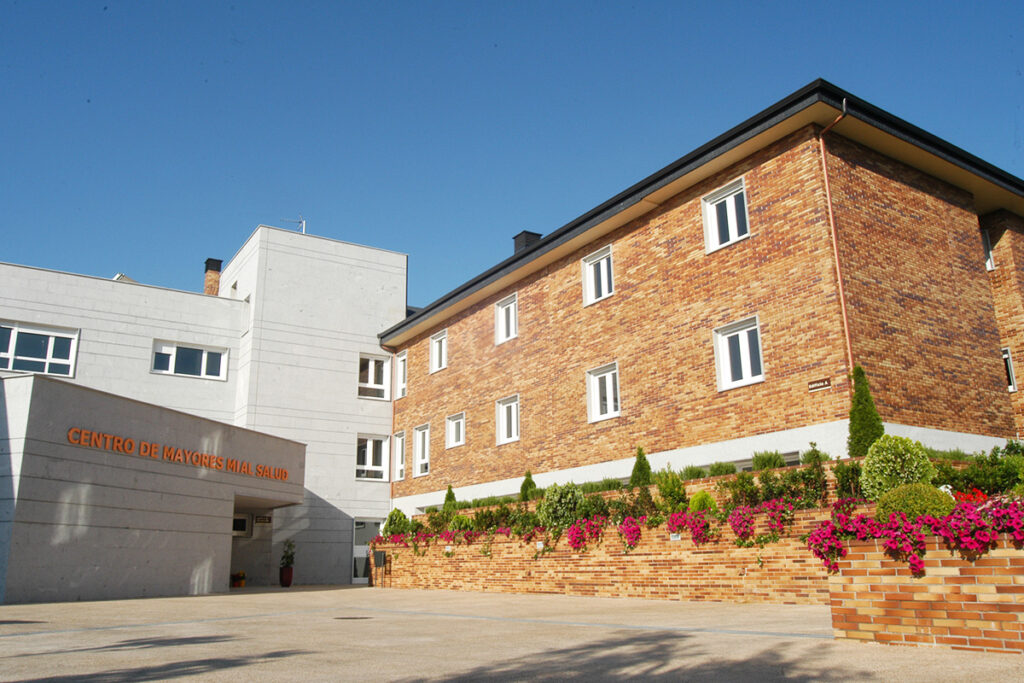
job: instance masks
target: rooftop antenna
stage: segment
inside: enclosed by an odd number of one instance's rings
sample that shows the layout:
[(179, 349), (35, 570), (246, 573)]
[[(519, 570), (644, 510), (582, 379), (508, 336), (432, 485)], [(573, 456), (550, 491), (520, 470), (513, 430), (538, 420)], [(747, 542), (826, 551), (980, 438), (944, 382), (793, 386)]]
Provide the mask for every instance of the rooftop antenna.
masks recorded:
[(306, 220), (299, 213), (299, 220), (291, 219), (280, 219), (284, 222), (296, 224), (300, 225), (301, 233), (306, 235)]

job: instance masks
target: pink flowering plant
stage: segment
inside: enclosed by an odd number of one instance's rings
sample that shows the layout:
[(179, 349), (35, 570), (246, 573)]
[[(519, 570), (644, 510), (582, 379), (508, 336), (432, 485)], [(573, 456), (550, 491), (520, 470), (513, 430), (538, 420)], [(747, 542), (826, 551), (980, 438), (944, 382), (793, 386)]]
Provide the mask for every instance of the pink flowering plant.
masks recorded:
[(698, 547), (707, 543), (717, 535), (717, 529), (712, 527), (711, 523), (705, 511), (685, 511), (670, 514), (667, 521), (668, 530), (672, 533), (681, 533), (686, 532), (690, 533), (692, 542)]
[(642, 535), (642, 527), (647, 521), (646, 516), (634, 517), (628, 515), (617, 527), (624, 547), (624, 551), (627, 553), (634, 549), (639, 543)]

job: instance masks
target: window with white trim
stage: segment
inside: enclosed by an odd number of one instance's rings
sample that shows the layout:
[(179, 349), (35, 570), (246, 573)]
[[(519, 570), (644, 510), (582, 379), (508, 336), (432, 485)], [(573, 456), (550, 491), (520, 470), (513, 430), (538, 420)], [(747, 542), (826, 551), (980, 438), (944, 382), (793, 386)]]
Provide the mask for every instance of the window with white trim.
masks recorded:
[(982, 230), (982, 235), (985, 258), (985, 265), (987, 270), (991, 271), (995, 269), (995, 265), (993, 255), (991, 237), (989, 230)]
[(394, 478), (396, 481), (405, 479), (405, 436), (404, 431), (394, 434), (392, 440), (394, 464)]
[(616, 361), (587, 372), (586, 380), (587, 384), (588, 420), (594, 422), (618, 416), (620, 412), (618, 371)]
[(387, 437), (381, 436), (369, 436), (359, 435), (357, 439), (356, 470), (356, 479), (383, 481), (387, 481), (386, 455), (387, 451)]
[(584, 307), (611, 296), (614, 292), (611, 244), (586, 257), (582, 260), (583, 282), (583, 293)]
[(414, 441), (413, 445), (414, 457), (414, 477), (422, 476), (429, 473), (429, 447), (430, 431), (429, 424), (425, 424), (414, 429)]
[(515, 395), (496, 401), (496, 441), (498, 445), (513, 442), (519, 440), (520, 430), (519, 396)]
[(450, 416), (446, 420), (446, 448), (451, 448), (463, 445), (465, 444), (465, 412), (460, 413)]
[(758, 319), (754, 317), (715, 330), (714, 334), (718, 387), (720, 391), (760, 382), (764, 379)]
[(447, 367), (447, 329), (442, 331), (430, 337), (430, 373), (436, 372)]
[(702, 212), (705, 231), (706, 251), (711, 252), (750, 236), (743, 178), (740, 178), (702, 198)]
[(1010, 350), (1008, 347), (1001, 350), (1006, 376), (1008, 388), (1010, 392), (1017, 392), (1017, 387), (1015, 379), (1015, 374)]
[(41, 327), (14, 322), (2, 321), (0, 325), (0, 370), (8, 370), (21, 372), (47, 374), (70, 377), (74, 375), (78, 340), (78, 331)]
[(496, 345), (517, 337), (518, 333), (517, 308), (517, 293), (512, 295), (498, 302), (495, 306), (495, 341)]
[(401, 351), (396, 358), (396, 398), (401, 398), (407, 396), (407, 378), (408, 372), (407, 351)]
[(152, 373), (196, 377), (222, 380), (226, 379), (227, 361), (227, 350), (186, 345), (162, 341), (155, 341), (152, 368)]
[(387, 358), (364, 355), (360, 355), (359, 360), (358, 385), (358, 396), (364, 398), (387, 399), (387, 385), (386, 380), (390, 378)]

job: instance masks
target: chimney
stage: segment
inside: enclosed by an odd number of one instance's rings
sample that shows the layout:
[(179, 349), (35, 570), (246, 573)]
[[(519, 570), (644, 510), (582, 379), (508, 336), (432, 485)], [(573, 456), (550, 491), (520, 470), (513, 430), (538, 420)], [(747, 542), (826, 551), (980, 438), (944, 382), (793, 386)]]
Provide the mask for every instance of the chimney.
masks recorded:
[(222, 263), (221, 259), (208, 258), (205, 262), (204, 294), (217, 296), (219, 293), (219, 287)]
[(541, 234), (525, 230), (514, 236), (514, 253), (518, 253), (523, 250), (528, 248), (539, 241), (542, 236)]

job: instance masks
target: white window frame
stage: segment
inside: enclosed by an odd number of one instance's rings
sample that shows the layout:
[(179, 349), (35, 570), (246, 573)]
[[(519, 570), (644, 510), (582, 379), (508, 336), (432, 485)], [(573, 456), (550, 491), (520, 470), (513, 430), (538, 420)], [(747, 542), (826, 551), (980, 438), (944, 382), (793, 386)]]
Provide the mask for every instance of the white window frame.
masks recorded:
[(1012, 356), (1009, 347), (1003, 347), (1001, 351), (1007, 378), (1009, 392), (1016, 392), (1018, 389), (1015, 377), (1015, 372), (1013, 366)]
[(448, 347), (447, 328), (435, 334), (430, 337), (429, 355), (430, 373), (436, 372), (446, 368), (448, 363), (448, 356), (447, 349)]
[[(366, 434), (357, 434), (356, 461), (356, 481), (387, 482), (388, 478), (389, 445), (387, 436)], [(372, 455), (372, 444), (379, 444), (380, 465), (373, 464)], [(364, 464), (360, 467), (359, 460), (359, 450), (365, 440), (367, 449)], [(380, 476), (359, 475), (360, 470), (371, 473), (379, 473)]]
[[(150, 366), (150, 374), (170, 375), (180, 377), (223, 381), (227, 380), (227, 370), (229, 354), (228, 349), (204, 346), (196, 344), (163, 340), (154, 340), (152, 358)], [(175, 371), (179, 349), (197, 350), (202, 352), (202, 357), (200, 365), (200, 375)], [(215, 375), (209, 373), (210, 354), (220, 354), (220, 361), (219, 374)], [(156, 369), (157, 354), (162, 354), (168, 356), (168, 366), (166, 370)]]
[(430, 428), (429, 423), (424, 425), (419, 426), (414, 429), (413, 438), (414, 464), (413, 477), (425, 476), (429, 474), (430, 448)]
[(499, 345), (518, 336), (518, 314), (517, 293), (514, 293), (495, 304), (495, 344)]
[[(614, 294), (614, 286), (612, 245), (607, 245), (582, 259), (583, 305), (588, 306), (608, 298)], [(599, 276), (604, 289), (599, 293), (595, 290)]]
[[(765, 373), (763, 344), (761, 339), (759, 317), (754, 316), (719, 328), (714, 331), (714, 348), (716, 359), (716, 369), (719, 392), (753, 384), (763, 382)], [(738, 362), (741, 373), (740, 379), (733, 379), (733, 352), (738, 349), (739, 355)], [(752, 339), (757, 343), (757, 359), (755, 364), (751, 351), (750, 343)], [(730, 341), (733, 337), (737, 340), (735, 345)], [(749, 335), (753, 330), (754, 336)]]
[(520, 411), (519, 394), (496, 400), (495, 407), (496, 445), (500, 445), (520, 441), (520, 426), (521, 418)]
[[(619, 375), (616, 361), (591, 370), (586, 373), (586, 380), (588, 415), (588, 421), (592, 423), (616, 417), (621, 414), (621, 397), (619, 389)], [(603, 390), (607, 403), (605, 411), (601, 411), (601, 396)]]
[(465, 411), (446, 417), (446, 448), (453, 448), (464, 445), (466, 441), (466, 422)]
[(981, 231), (982, 233), (983, 245), (985, 257), (985, 264), (986, 270), (991, 271), (995, 270), (996, 266), (994, 260), (990, 234), (989, 230), (985, 229)]
[[(0, 349), (0, 372), (7, 372), (31, 374), (44, 374), (59, 377), (74, 378), (76, 370), (76, 361), (80, 330), (34, 325), (4, 320), (0, 320), (0, 326), (10, 330), (7, 346)], [(17, 342), (20, 334), (29, 334), (48, 337), (45, 356), (17, 355)], [(55, 342), (56, 338), (69, 340), (68, 357), (64, 358), (58, 355)], [(43, 369), (14, 368), (18, 362), (25, 363), (43, 363)], [(68, 365), (68, 373), (56, 372), (51, 370)]]
[(405, 434), (403, 430), (394, 434), (392, 438), (392, 446), (394, 466), (394, 481), (400, 481), (405, 479)]
[(395, 373), (396, 377), (396, 388), (395, 395), (396, 399), (404, 398), (407, 394), (408, 366), (408, 356), (407, 351), (401, 351), (396, 357)]
[[(748, 238), (752, 235), (747, 205), (749, 199), (742, 176), (702, 198), (702, 213), (705, 236), (706, 253), (713, 252)], [(725, 206), (727, 225), (727, 239), (722, 241), (719, 229), (719, 205)], [(743, 197), (742, 207), (737, 207), (734, 198), (742, 193)], [(738, 233), (741, 227), (746, 231), (742, 234)]]
[[(385, 401), (389, 399), (390, 357), (367, 354), (360, 354), (357, 375), (357, 396), (362, 399)], [(368, 362), (367, 381), (361, 380), (363, 362)], [(377, 374), (375, 370), (376, 366), (380, 368), (380, 381), (375, 381)], [(379, 392), (380, 395), (372, 395), (372, 392)]]

